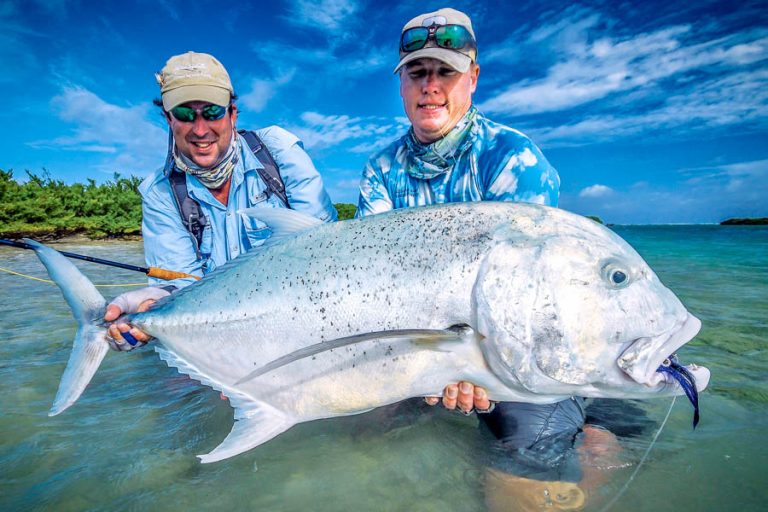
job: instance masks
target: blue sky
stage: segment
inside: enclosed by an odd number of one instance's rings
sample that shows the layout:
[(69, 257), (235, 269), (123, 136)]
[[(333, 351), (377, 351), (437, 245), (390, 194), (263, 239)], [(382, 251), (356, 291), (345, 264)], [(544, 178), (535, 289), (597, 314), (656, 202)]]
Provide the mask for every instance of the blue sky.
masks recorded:
[(0, 60), (3, 64), (0, 89), (7, 105), (0, 111), (3, 127), (0, 167), (23, 179), (27, 169), (39, 173), (44, 169), (67, 182), (110, 179), (114, 172), (143, 176), (161, 164), (166, 151), (165, 123), (151, 100), (159, 95), (154, 75), (171, 55), (190, 50), (213, 53), (229, 71), (239, 98), (241, 129), (278, 124), (299, 134), (323, 176), (334, 202), (356, 202), (358, 178), (368, 155), (406, 131), (395, 68), (400, 27), (414, 15), (450, 5), (468, 13), (473, 20), (479, 44), (480, 82), (473, 101), (484, 114), (529, 134), (559, 171), (562, 182), (560, 206), (584, 215), (594, 214), (614, 223), (662, 223), (715, 222), (733, 216), (768, 216), (768, 2), (688, 1), (601, 2), (511, 1), (396, 2), (355, 0), (227, 2), (161, 0), (128, 2), (48, 0), (0, 0)]

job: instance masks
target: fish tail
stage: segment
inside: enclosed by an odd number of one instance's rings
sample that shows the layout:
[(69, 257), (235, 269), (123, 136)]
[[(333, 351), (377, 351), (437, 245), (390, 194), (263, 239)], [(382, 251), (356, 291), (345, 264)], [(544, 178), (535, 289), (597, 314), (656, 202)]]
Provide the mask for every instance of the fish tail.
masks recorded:
[(65, 371), (61, 379), (53, 405), (49, 412), (50, 417), (62, 412), (76, 402), (92, 378), (109, 349), (106, 339), (107, 333), (102, 321), (106, 303), (105, 299), (87, 277), (80, 272), (78, 268), (57, 251), (31, 240), (24, 240), (33, 247), (38, 257), (46, 268), (51, 278), (61, 290), (79, 326)]

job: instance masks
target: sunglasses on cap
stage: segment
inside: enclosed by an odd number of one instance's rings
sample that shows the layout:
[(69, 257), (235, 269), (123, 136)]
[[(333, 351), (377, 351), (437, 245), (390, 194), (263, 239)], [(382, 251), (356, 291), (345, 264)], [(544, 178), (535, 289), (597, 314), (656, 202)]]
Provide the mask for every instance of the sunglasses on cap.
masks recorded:
[(209, 104), (200, 109), (196, 109), (191, 107), (181, 105), (175, 107), (170, 110), (172, 116), (179, 121), (184, 122), (193, 122), (199, 114), (205, 121), (214, 121), (222, 119), (226, 114), (228, 106), (222, 106), (213, 104)]
[(446, 25), (438, 25), (434, 24), (428, 27), (414, 27), (406, 30), (401, 34), (400, 49), (404, 52), (412, 52), (424, 48), (429, 40), (433, 39), (438, 47), (447, 49), (458, 50), (468, 48), (476, 49), (476, 42), (468, 29), (461, 25), (450, 24)]

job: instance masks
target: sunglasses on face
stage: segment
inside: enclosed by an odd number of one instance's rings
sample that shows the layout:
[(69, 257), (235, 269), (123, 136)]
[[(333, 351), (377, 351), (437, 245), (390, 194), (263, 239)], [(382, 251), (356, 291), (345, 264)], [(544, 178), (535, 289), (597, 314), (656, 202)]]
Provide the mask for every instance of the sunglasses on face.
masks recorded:
[(209, 104), (200, 109), (196, 109), (188, 106), (178, 106), (171, 109), (170, 112), (173, 117), (179, 121), (184, 122), (193, 122), (199, 114), (205, 121), (214, 121), (222, 119), (226, 114), (228, 107), (213, 104)]
[(428, 27), (416, 27), (408, 29), (401, 34), (400, 50), (404, 52), (412, 52), (424, 48), (429, 40), (433, 39), (438, 47), (456, 50), (467, 48), (476, 48), (476, 43), (472, 35), (464, 26), (451, 24), (447, 25), (436, 25), (434, 24)]

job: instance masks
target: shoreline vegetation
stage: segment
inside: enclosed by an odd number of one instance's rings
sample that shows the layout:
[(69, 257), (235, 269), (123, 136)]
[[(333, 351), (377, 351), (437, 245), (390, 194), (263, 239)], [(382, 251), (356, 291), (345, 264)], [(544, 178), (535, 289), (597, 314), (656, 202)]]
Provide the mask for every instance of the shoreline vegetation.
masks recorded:
[[(14, 179), (12, 170), (7, 171), (0, 169), (0, 237), (15, 239), (27, 237), (42, 241), (49, 241), (71, 238), (98, 240), (110, 239), (141, 240), (141, 198), (137, 188), (143, 179), (135, 176), (125, 177), (116, 172), (112, 179), (100, 184), (89, 178), (86, 183), (65, 184), (62, 180), (54, 180), (46, 170), (39, 174), (27, 171), (28, 180), (22, 183)], [(357, 206), (347, 203), (336, 203), (336, 207), (340, 220), (353, 218)]]
[(722, 221), (719, 225), (768, 225), (768, 219), (766, 216), (761, 218), (733, 218)]
[[(116, 172), (112, 179), (98, 185), (92, 178), (85, 183), (66, 184), (60, 180), (53, 179), (45, 169), (39, 174), (27, 170), (28, 181), (19, 183), (13, 176), (13, 170), (0, 170), (0, 237), (13, 239), (32, 238), (42, 241), (51, 241), (71, 238), (97, 240), (113, 239), (120, 240), (141, 240), (141, 198), (137, 189), (143, 179), (135, 176), (125, 177)], [(733, 218), (722, 221), (719, 225), (768, 225), (768, 218)], [(348, 203), (335, 203), (340, 220), (353, 218), (356, 211), (356, 205)], [(596, 216), (587, 216), (596, 222), (604, 224), (603, 220)]]

